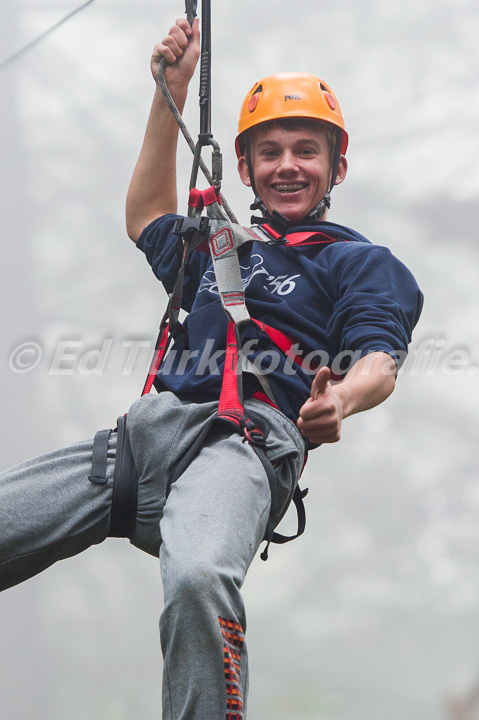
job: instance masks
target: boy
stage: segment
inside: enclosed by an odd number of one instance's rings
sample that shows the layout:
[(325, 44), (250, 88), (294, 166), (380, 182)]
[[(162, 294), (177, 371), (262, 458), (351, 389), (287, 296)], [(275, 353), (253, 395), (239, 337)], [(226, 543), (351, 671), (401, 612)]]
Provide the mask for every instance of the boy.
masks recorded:
[[(331, 370), (322, 366), (311, 384), (311, 376), (288, 376), (279, 369), (268, 374), (280, 411), (298, 427), (308, 445), (339, 441), (343, 418), (370, 408), (385, 400), (394, 389), (395, 351), (402, 351), (421, 310), (421, 296), (409, 272), (384, 249), (371, 246), (356, 234), (324, 222), (331, 188), (345, 179), (347, 138), (338, 102), (328, 87), (318, 79), (300, 75), (267, 77), (252, 88), (241, 111), (237, 142), (238, 168), (242, 181), (254, 189), (256, 207), (281, 236), (299, 230), (319, 230), (332, 238), (348, 240), (321, 249), (321, 245), (291, 248), (257, 243), (240, 260), (247, 307), (252, 317), (265, 322), (298, 341), (304, 352), (322, 347), (330, 358), (343, 350), (357, 350), (361, 356), (339, 384), (331, 384)], [(171, 644), (169, 622), (177, 625), (179, 613), (168, 606), (162, 619), (166, 678), (173, 679), (171, 692), (166, 694), (172, 717), (223, 718), (225, 682), (228, 718), (244, 717), (247, 669), (243, 640), (244, 612), (238, 590), (253, 554), (244, 550), (255, 546), (265, 528), (252, 497), (244, 507), (249, 519), (235, 525), (237, 503), (252, 479), (231, 476), (205, 486), (206, 500), (198, 500), (204, 484), (199, 471), (194, 479), (198, 496), (191, 495), (190, 502), (201, 505), (189, 515), (184, 528), (201, 524), (201, 512), (218, 515), (216, 523), (208, 517), (215, 534), (201, 561), (201, 571), (191, 567), (191, 596), (183, 607), (190, 615), (191, 628), (204, 627), (194, 660), (181, 670), (183, 644)], [(172, 250), (177, 242), (172, 232), (177, 217), (175, 175), (177, 128), (161, 92), (157, 90), (138, 163), (133, 176), (127, 202), (127, 224), (129, 235), (145, 253), (157, 277), (172, 291)], [(226, 323), (210, 267), (203, 257), (192, 259), (185, 306), (190, 312), (184, 331), (175, 342), (176, 359), (167, 372), (159, 374), (159, 389), (169, 390), (185, 402), (198, 403), (219, 395), (222, 376), (199, 371), (206, 341), (214, 338), (211, 353), (225, 347)], [(199, 53), (199, 28), (196, 20), (191, 29), (186, 21), (180, 19), (156, 48), (152, 60), (153, 78), (157, 76), (159, 57), (166, 58), (165, 79), (181, 112)], [(162, 519), (162, 558), (167, 577), (176, 551), (169, 551), (179, 533), (180, 521), (165, 543), (165, 518), (169, 529), (168, 502)], [(281, 424), (298, 449), (296, 454), (283, 443), (282, 451), (289, 464), (302, 462), (301, 441), (295, 428)], [(210, 471), (216, 462), (240, 466), (232, 448), (210, 448)], [(253, 329), (244, 337), (260, 344), (249, 357), (257, 361), (260, 351), (273, 353), (271, 342)], [(223, 679), (217, 618), (222, 631), (226, 621), (229, 632), (224, 636), (225, 674)], [(245, 397), (258, 397), (258, 386), (249, 375), (244, 378)], [(255, 411), (266, 417), (275, 432), (277, 425), (271, 409), (253, 403)], [(282, 495), (280, 516), (292, 492), (283, 475), (278, 482), (287, 484)], [(174, 372), (186, 350), (191, 358), (183, 372)], [(195, 544), (206, 544), (200, 527), (194, 534)], [(221, 518), (231, 531), (220, 536)], [(196, 663), (202, 666), (202, 677), (194, 678)], [(230, 512), (220, 503), (228, 500), (234, 506)], [(233, 658), (229, 652), (230, 640), (238, 652)], [(176, 552), (177, 562), (184, 563), (182, 551)], [(179, 516), (189, 511), (173, 506)], [(212, 659), (216, 643), (218, 663)], [(179, 600), (170, 595), (172, 608)], [(176, 682), (181, 682), (181, 691), (176, 693)], [(189, 643), (184, 631), (181, 643)]]
[[(8, 587), (110, 535), (127, 535), (134, 545), (160, 558), (165, 600), (160, 626), (164, 662), (163, 717), (168, 720), (234, 720), (245, 717), (248, 676), (244, 639), (245, 613), (240, 590), (249, 566), (263, 538), (280, 521), (294, 493), (307, 450), (322, 443), (339, 441), (342, 419), (383, 402), (393, 391), (397, 358), (402, 358), (421, 310), (422, 297), (410, 272), (385, 248), (374, 246), (354, 231), (325, 221), (331, 189), (345, 179), (347, 136), (337, 100), (325, 82), (308, 75), (269, 76), (254, 86), (243, 104), (237, 141), (238, 168), (242, 181), (253, 188), (263, 230), (241, 250), (240, 265), (247, 310), (256, 321), (244, 324), (245, 355), (261, 373), (243, 373), (245, 417), (254, 418), (254, 439), (247, 426), (210, 422), (222, 401), (222, 381), (228, 370), (225, 357), (229, 324), (220, 302), (219, 280), (208, 254), (193, 250), (186, 267), (182, 305), (189, 313), (154, 381), (160, 394), (143, 396), (130, 409), (127, 420), (131, 454), (122, 418), (117, 432), (104, 431), (91, 440), (26, 463), (0, 475), (0, 496), (5, 514), (1, 532), (0, 588)], [(176, 234), (176, 123), (157, 88), (140, 156), (131, 181), (127, 202), (127, 230), (169, 292), (173, 291), (178, 263), (179, 238)], [(156, 79), (160, 56), (167, 60), (166, 82), (180, 111), (199, 56), (199, 27), (180, 19), (154, 51), (151, 70)], [(346, 368), (337, 360), (340, 356), (356, 360)], [(258, 379), (268, 377), (269, 398)], [(135, 471), (138, 477), (138, 493), (131, 493)], [(292, 338), (291, 346), (285, 348), (283, 338)], [(133, 459), (134, 470), (124, 466)]]

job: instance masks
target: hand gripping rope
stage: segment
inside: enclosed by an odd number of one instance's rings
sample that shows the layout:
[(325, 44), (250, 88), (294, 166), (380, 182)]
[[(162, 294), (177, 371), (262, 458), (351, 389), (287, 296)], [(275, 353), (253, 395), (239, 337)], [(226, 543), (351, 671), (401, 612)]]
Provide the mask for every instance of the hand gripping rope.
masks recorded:
[[(225, 199), (220, 192), (222, 177), (222, 157), (218, 143), (214, 140), (211, 131), (211, 9), (210, 0), (202, 0), (202, 38), (200, 68), (200, 131), (196, 145), (191, 136), (169, 91), (165, 78), (164, 72), (167, 64), (164, 58), (160, 59), (157, 82), (174, 117), (181, 131), (194, 155), (190, 184), (190, 190), (195, 187), (199, 167), (201, 169), (208, 182), (218, 190), (224, 208), (232, 222), (237, 222), (236, 218)], [(197, 14), (197, 0), (185, 0), (187, 19), (191, 27)], [(212, 167), (212, 174), (201, 157), (202, 148), (207, 145), (213, 146)]]

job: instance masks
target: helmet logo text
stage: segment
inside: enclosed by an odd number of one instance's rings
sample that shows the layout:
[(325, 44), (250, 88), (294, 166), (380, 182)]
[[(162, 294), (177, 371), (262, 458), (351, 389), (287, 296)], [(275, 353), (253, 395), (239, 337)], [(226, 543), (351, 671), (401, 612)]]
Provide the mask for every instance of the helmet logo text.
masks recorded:
[(284, 98), (286, 102), (289, 100), (301, 100), (302, 98), (301, 96), (297, 95), (285, 95)]

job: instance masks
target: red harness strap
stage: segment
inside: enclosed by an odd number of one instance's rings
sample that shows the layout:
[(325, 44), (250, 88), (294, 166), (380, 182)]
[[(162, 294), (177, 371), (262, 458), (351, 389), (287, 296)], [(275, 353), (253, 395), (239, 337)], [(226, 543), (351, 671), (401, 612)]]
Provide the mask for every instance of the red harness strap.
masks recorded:
[(242, 400), (242, 385), (240, 368), (238, 367), (239, 359), (239, 334), (233, 320), (228, 321), (227, 333), (226, 352), (222, 385), (218, 409), (218, 415), (239, 424), (244, 414), (244, 408)]
[(261, 330), (267, 334), (274, 343), (286, 356), (290, 357), (297, 365), (302, 366), (302, 360), (301, 356), (292, 354), (291, 349), (295, 343), (291, 338), (275, 328), (272, 327), (261, 321), (251, 318), (252, 321), (259, 326)]
[[(259, 326), (270, 338), (275, 344), (286, 356), (291, 358), (294, 363), (301, 367), (303, 366), (303, 358), (299, 355), (292, 353), (292, 349), (295, 344), (291, 338), (280, 331), (264, 323), (253, 318), (250, 319)], [(342, 380), (342, 376), (331, 372), (331, 379), (334, 381), (338, 381)]]
[(299, 245), (332, 244), (338, 241), (337, 239), (320, 232), (300, 232), (292, 233), (287, 235), (287, 245), (294, 246)]
[[(285, 245), (288, 246), (304, 245), (323, 244), (331, 244), (337, 242), (338, 239), (318, 231), (307, 231), (303, 232), (300, 231), (292, 233), (287, 233)], [(268, 224), (264, 223), (261, 227), (275, 240), (281, 240), (284, 236)]]
[(142, 396), (150, 392), (155, 380), (170, 340), (169, 333), (169, 324), (168, 322), (160, 329), (159, 340), (155, 349), (155, 353), (148, 374), (142, 393)]
[(273, 401), (262, 391), (257, 391), (251, 396), (254, 398), (259, 400), (264, 403), (269, 405), (274, 408), (279, 409)]
[(217, 414), (219, 418), (232, 422), (237, 428), (253, 446), (264, 444), (265, 436), (263, 430), (246, 414), (244, 406), (241, 367), (239, 356), (239, 350), (241, 346), (240, 332), (231, 319), (228, 324), (226, 353), (222, 384)]

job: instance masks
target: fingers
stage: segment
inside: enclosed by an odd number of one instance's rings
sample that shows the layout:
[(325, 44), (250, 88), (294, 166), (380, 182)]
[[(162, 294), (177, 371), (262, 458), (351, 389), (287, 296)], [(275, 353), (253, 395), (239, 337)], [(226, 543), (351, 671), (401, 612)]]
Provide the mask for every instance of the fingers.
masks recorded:
[(313, 445), (329, 444), (333, 444), (340, 441), (341, 438), (340, 429), (317, 429), (307, 430), (299, 428), (303, 436), (307, 438)]
[(156, 54), (162, 55), (169, 64), (173, 64), (177, 59), (181, 57), (185, 49), (188, 45), (188, 34), (191, 34), (191, 30), (188, 23), (186, 21), (187, 28), (176, 25), (171, 28), (169, 34), (155, 48)]
[(331, 370), (327, 367), (322, 367), (318, 372), (315, 377), (312, 384), (311, 393), (311, 397), (313, 400), (317, 400), (319, 396), (324, 393), (329, 385), (331, 374)]
[(196, 18), (192, 28), (184, 17), (177, 20), (175, 25), (171, 27), (168, 34), (159, 44), (155, 46), (154, 55), (159, 56), (163, 56), (169, 64), (173, 64), (181, 57), (188, 46), (191, 38), (194, 39), (195, 44), (199, 44), (199, 23)]
[[(322, 409), (321, 413), (317, 411), (310, 417), (305, 410), (309, 407), (307, 402), (301, 410), (300, 416), (297, 422), (298, 427), (301, 433), (312, 442), (316, 444), (325, 443), (333, 443), (339, 441), (341, 436), (341, 420), (340, 416), (335, 409), (331, 407)], [(311, 400), (309, 403), (313, 404)]]
[(312, 427), (318, 424), (335, 424), (339, 416), (339, 414), (337, 406), (333, 399), (329, 400), (325, 403), (321, 403), (310, 399), (300, 408), (300, 417), (304, 427)]

